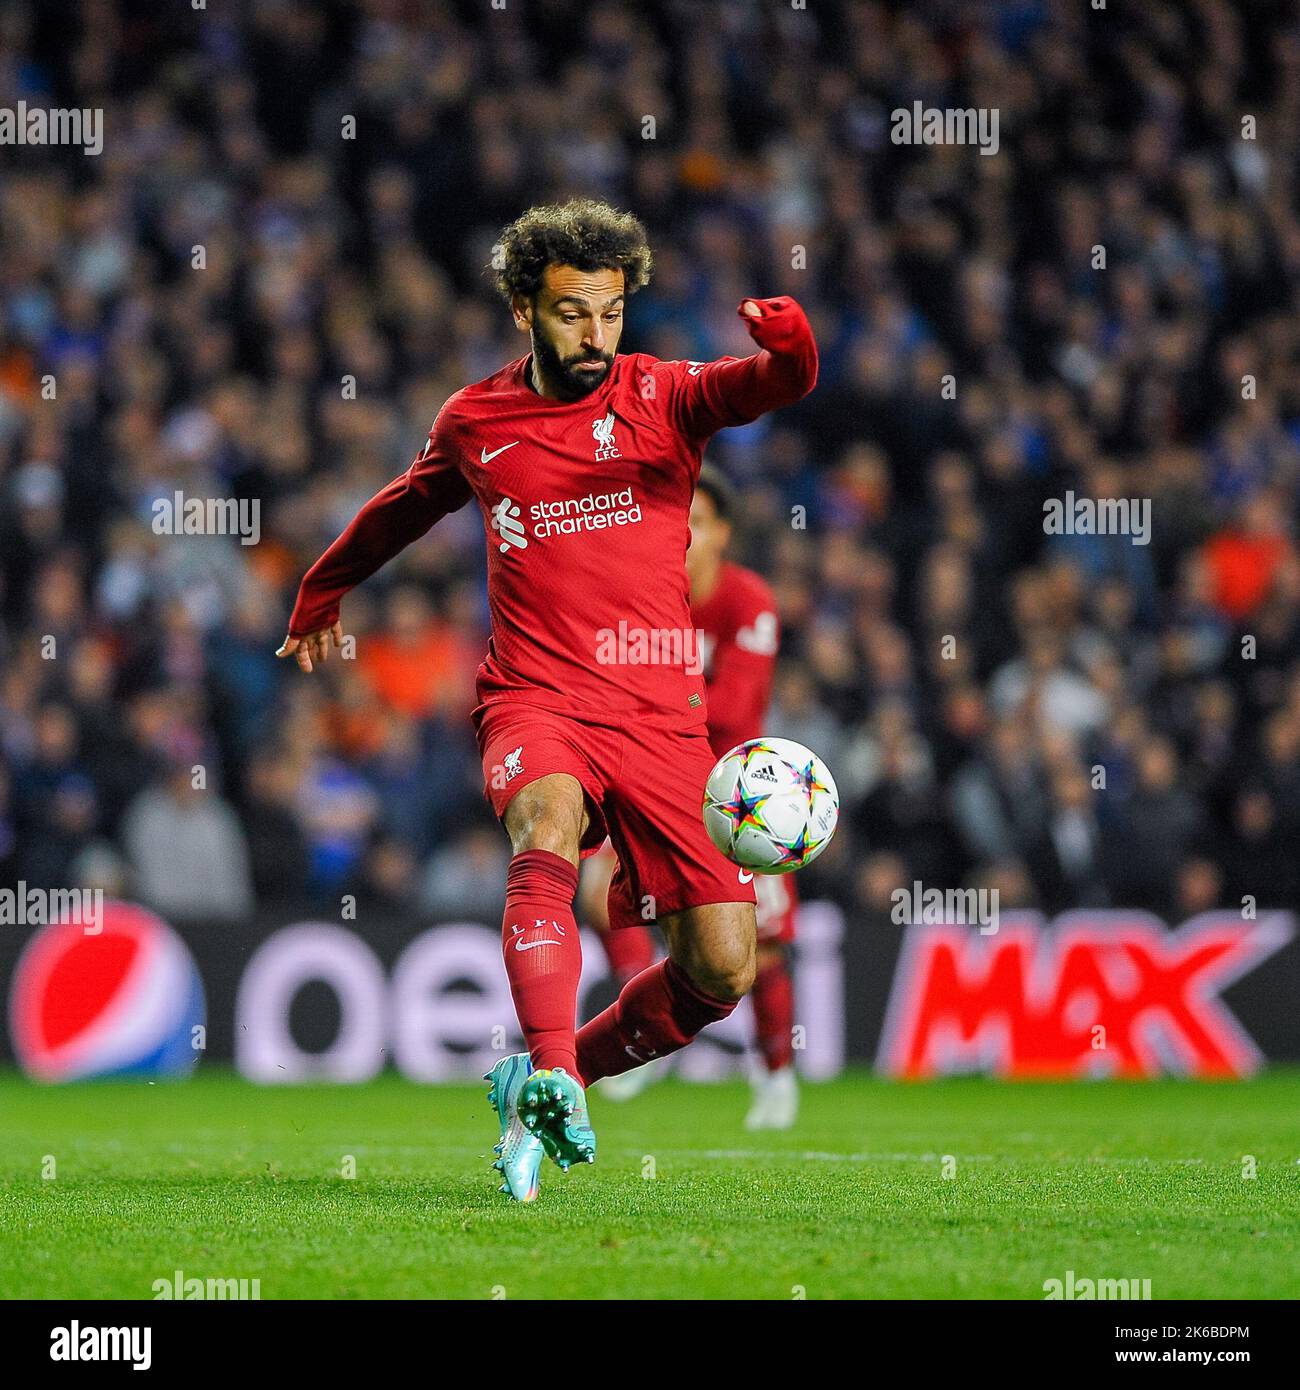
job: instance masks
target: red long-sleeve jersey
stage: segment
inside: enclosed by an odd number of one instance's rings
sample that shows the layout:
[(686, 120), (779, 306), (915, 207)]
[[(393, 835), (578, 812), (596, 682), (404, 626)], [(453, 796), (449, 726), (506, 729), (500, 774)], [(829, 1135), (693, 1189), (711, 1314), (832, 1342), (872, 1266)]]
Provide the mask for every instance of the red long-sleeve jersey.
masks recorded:
[(528, 356), (455, 393), (438, 414), (423, 450), (407, 471), (373, 497), (303, 579), (289, 630), (296, 637), (326, 628), (339, 618), (340, 598), (447, 514), (476, 499), (488, 542), (488, 593), (492, 624), (488, 653), (478, 672), (479, 709), (509, 698), (612, 726), (633, 718), (688, 728), (703, 724), (707, 714), (683, 561), (689, 540), (688, 513), (705, 443), (719, 429), (749, 422), (768, 410), (795, 403), (815, 385), (818, 361), (811, 328), (795, 300), (755, 300), (760, 317), (741, 316), (761, 350), (753, 356), (708, 362), (664, 362), (644, 354), (617, 355), (602, 386), (576, 402), (542, 398), (528, 385)]
[(770, 703), (779, 639), (779, 628), (774, 597), (767, 583), (755, 572), (730, 562), (724, 562), (716, 588), (707, 600), (692, 603), (692, 618), (700, 637), (709, 708), (708, 735), (712, 749), (719, 757), (737, 744), (763, 734), (762, 722)]

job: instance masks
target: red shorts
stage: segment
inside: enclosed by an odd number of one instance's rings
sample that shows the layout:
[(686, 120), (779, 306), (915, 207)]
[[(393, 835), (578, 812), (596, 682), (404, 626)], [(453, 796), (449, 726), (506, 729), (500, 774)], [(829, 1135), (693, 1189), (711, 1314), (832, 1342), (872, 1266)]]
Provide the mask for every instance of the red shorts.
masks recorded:
[[(757, 939), (762, 944), (788, 945), (794, 942), (797, 895), (792, 875), (755, 875)], [(630, 888), (630, 882), (610, 842), (606, 841), (597, 852), (597, 858), (613, 860), (614, 870), (610, 882), (607, 900), (609, 929), (650, 924), (643, 916)]]
[(595, 853), (608, 835), (620, 860), (610, 892), (619, 883), (619, 902), (634, 905), (635, 921), (645, 923), (690, 907), (719, 902), (755, 902), (754, 884), (708, 840), (701, 814), (704, 784), (716, 761), (703, 730), (686, 731), (630, 725), (616, 730), (520, 703), (506, 702), (486, 708), (476, 728), (487, 797), (499, 817), (519, 790), (542, 776), (565, 772), (577, 779), (584, 791), (591, 823), (579, 849), (583, 857)]

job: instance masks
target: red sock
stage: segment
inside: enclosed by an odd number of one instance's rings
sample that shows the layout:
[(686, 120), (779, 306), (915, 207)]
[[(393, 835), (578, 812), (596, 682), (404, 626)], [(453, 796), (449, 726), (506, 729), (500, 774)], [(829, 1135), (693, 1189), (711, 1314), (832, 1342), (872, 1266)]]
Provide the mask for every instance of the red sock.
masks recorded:
[(751, 994), (756, 1025), (758, 1045), (768, 1071), (777, 1071), (793, 1063), (794, 996), (792, 979), (786, 959), (782, 957), (760, 965)]
[(615, 1003), (580, 1029), (577, 1039), (579, 1073), (587, 1085), (601, 1077), (621, 1074), (647, 1061), (679, 1050), (707, 1025), (729, 1016), (736, 1003), (717, 999), (700, 991), (681, 968), (669, 957), (639, 974), (624, 987)]
[(654, 963), (654, 943), (648, 927), (628, 926), (609, 930), (600, 934), (611, 970), (620, 988)]
[(564, 858), (545, 850), (528, 850), (515, 855), (508, 868), (506, 905), (503, 923), (503, 953), (515, 1009), (535, 1069), (562, 1067), (577, 1077), (575, 1034), (577, 992), (581, 967), (581, 946), (572, 906), (578, 883), (577, 869)]

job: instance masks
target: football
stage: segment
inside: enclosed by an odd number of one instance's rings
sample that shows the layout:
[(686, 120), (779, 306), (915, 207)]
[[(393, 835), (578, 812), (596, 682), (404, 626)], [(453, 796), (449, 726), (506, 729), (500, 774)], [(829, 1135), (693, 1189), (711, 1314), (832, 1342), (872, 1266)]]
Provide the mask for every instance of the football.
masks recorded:
[(783, 874), (802, 868), (823, 852), (835, 832), (839, 810), (838, 792), (833, 777), (823, 761), (807, 748), (791, 740), (764, 737), (744, 742), (728, 751), (716, 764), (704, 785), (703, 820), (714, 845), (735, 863), (761, 874)]

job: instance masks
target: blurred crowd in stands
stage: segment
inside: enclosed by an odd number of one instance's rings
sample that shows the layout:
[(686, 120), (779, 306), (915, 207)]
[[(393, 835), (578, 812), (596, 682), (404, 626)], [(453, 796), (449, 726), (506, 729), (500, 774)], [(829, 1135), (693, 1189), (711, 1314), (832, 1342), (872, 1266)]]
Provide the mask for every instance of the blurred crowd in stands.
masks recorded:
[[(1300, 184), (1300, 21), (1290, 3), (1164, 0), (1094, 9), (1083, 0), (640, 3), (252, 0), (197, 9), (161, 0), (30, 0), (0, 8), (0, 103), (104, 109), (104, 152), (0, 146), (0, 881), (103, 886), (150, 902), (177, 921), (243, 917), (258, 903), (338, 903), (341, 894), (432, 917), (497, 914), (509, 847), (486, 807), (468, 714), (487, 629), (482, 522), (474, 506), (453, 515), (343, 604), (357, 656), (306, 676), (275, 658), (301, 574), (365, 499), (410, 462), (447, 395), (528, 350), (482, 272), (500, 228), (530, 204), (588, 192), (634, 210), (649, 226), (658, 270), (630, 306), (624, 349), (697, 360), (753, 350), (734, 309), (744, 294), (794, 294), (810, 313), (822, 350), (821, 384), (800, 407), (715, 438), (709, 452), (743, 494), (735, 557), (766, 574), (778, 595), (784, 642), (768, 731), (810, 744), (838, 774), (842, 832), (802, 886), (869, 907), (900, 885), (1000, 887), (1002, 908), (1144, 907), (1175, 920), (1220, 905), (1300, 906)], [(892, 143), (890, 112), (913, 104), (998, 110), (999, 150)], [(261, 537), (157, 534), (154, 502), (176, 495), (257, 501)], [(1048, 535), (1043, 503), (1067, 495), (1150, 503), (1149, 544), (1128, 535)]]

